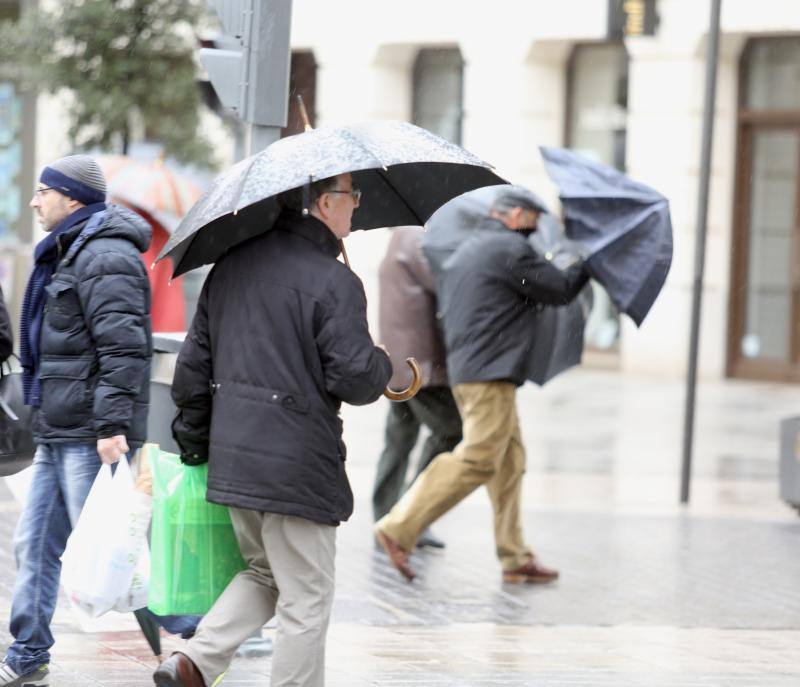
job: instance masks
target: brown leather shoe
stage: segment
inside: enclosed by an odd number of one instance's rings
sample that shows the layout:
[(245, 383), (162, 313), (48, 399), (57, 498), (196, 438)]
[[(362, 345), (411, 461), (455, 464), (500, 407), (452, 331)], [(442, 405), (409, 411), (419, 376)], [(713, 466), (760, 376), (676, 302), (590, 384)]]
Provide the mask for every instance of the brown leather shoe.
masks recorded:
[(160, 687), (206, 687), (200, 672), (190, 658), (183, 653), (175, 652), (157, 668), (153, 675), (154, 684)]
[(408, 552), (401, 547), (398, 542), (391, 538), (379, 529), (376, 528), (375, 532), (377, 540), (380, 544), (388, 556), (393, 566), (409, 581), (414, 580), (415, 574), (408, 562)]
[(528, 563), (515, 569), (503, 571), (503, 582), (515, 584), (540, 584), (553, 582), (559, 578), (559, 572), (553, 569), (550, 569), (538, 563), (534, 556)]

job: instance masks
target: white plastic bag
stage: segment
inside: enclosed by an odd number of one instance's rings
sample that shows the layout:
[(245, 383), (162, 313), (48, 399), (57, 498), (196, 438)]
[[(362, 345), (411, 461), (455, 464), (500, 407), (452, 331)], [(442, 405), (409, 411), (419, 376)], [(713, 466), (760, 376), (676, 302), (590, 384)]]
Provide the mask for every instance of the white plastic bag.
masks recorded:
[(102, 466), (90, 491), (77, 524), (69, 538), (62, 559), (61, 583), (74, 606), (94, 619), (110, 610), (126, 611), (135, 610), (146, 605), (146, 577), (139, 576), (134, 584), (135, 573), (142, 554), (147, 551), (146, 536), (151, 514), (150, 497), (134, 490), (133, 478), (127, 460), (121, 459), (113, 476), (109, 465)]

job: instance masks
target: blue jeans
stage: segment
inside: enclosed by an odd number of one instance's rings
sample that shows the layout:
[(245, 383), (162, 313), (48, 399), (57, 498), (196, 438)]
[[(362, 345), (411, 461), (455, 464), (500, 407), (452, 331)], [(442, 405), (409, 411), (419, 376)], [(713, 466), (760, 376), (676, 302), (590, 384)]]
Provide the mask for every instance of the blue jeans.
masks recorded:
[[(7, 651), (5, 661), (17, 674), (26, 675), (50, 660), (49, 649), (55, 644), (50, 625), (56, 605), (61, 566), (60, 558), (72, 529), (76, 523), (101, 464), (94, 443), (40, 444), (37, 448), (28, 498), (16, 529), (14, 541), (17, 570), (11, 612), (10, 631), (15, 640)], [(200, 618), (154, 616), (168, 631), (192, 634)]]
[(39, 444), (33, 463), (33, 475), (27, 500), (15, 532), (14, 542), (17, 570), (11, 611), (10, 632), (16, 641), (7, 649), (6, 662), (19, 675), (28, 674), (41, 665), (49, 662), (49, 650), (54, 642), (50, 627), (57, 600), (61, 563), (60, 559), (72, 528), (76, 524), (82, 508), (101, 465), (95, 443)]

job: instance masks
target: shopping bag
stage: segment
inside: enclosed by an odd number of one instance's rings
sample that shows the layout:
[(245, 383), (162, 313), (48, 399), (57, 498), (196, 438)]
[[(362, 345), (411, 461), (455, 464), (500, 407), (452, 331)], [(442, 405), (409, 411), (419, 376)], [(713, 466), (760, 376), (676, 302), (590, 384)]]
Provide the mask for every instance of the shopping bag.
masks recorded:
[(191, 466), (182, 464), (177, 455), (154, 449), (149, 455), (153, 479), (153, 515), (151, 537), (151, 564), (148, 607), (157, 615), (202, 615), (207, 612), (234, 576), (246, 567), (241, 555), (231, 524), (228, 508), (206, 501), (207, 465)]
[(31, 429), (32, 419), (32, 407), (24, 405), (21, 372), (12, 370), (9, 361), (0, 364), (0, 476), (11, 476), (31, 465), (36, 448)]
[(78, 521), (68, 540), (62, 559), (61, 582), (73, 606), (90, 617), (95, 618), (113, 609), (124, 612), (143, 607), (146, 601), (146, 592), (142, 595), (140, 582), (134, 596), (131, 592), (138, 561), (146, 550), (146, 538), (150, 515), (149, 497), (134, 490), (133, 478), (127, 459), (118, 462), (113, 477), (110, 465), (102, 465), (89, 493)]

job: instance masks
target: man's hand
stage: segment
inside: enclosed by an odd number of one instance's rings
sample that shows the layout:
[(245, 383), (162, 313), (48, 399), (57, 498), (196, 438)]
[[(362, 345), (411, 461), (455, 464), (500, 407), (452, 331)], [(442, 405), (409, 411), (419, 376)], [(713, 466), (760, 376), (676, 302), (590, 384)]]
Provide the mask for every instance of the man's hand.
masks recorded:
[(97, 451), (102, 462), (106, 464), (113, 464), (119, 461), (123, 456), (129, 452), (129, 448), (126, 439), (125, 435), (118, 435), (97, 440)]

